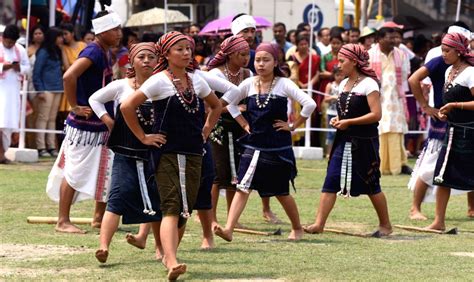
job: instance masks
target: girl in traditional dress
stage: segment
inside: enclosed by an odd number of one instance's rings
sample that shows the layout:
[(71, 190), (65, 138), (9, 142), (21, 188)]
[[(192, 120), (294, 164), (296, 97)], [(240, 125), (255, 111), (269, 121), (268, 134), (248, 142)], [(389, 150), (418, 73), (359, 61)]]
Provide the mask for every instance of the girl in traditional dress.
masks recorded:
[[(117, 14), (101, 11), (92, 22), (96, 35), (96, 40), (90, 44), (80, 53), (79, 57), (67, 71), (64, 75), (64, 91), (72, 108), (71, 112), (67, 118), (65, 131), (66, 135), (62, 144), (61, 150), (49, 176), (46, 190), (49, 197), (55, 201), (59, 201), (59, 213), (56, 231), (71, 233), (85, 233), (80, 229), (72, 224), (69, 217), (71, 205), (75, 202), (88, 199), (96, 199), (96, 206), (92, 226), (99, 228), (106, 206), (105, 202), (109, 184), (109, 180), (107, 173), (110, 168), (113, 156), (105, 145), (109, 135), (110, 125), (105, 124), (94, 114), (89, 106), (88, 99), (96, 91), (105, 86), (111, 81), (112, 75), (109, 54), (109, 48), (118, 44), (121, 37), (121, 21)], [(113, 111), (113, 104), (108, 104), (107, 110), (110, 115)]]
[[(213, 219), (213, 225), (217, 225), (217, 218), (216, 211), (220, 189), (226, 189), (227, 207), (228, 211), (235, 193), (235, 187), (237, 179), (237, 174), (236, 170), (238, 169), (241, 149), (236, 140), (243, 135), (243, 131), (239, 124), (235, 121), (227, 110), (228, 109), (224, 107), (220, 120), (211, 134), (211, 143), (216, 175), (212, 191)], [(252, 75), (251, 71), (246, 67), (250, 58), (250, 48), (247, 42), (243, 36), (231, 36), (222, 42), (219, 52), (216, 55), (208, 64), (209, 73), (226, 80), (237, 86), (245, 79)], [(240, 105), (240, 111), (245, 111), (245, 105)], [(223, 93), (216, 92), (217, 97), (222, 97)]]
[[(145, 140), (146, 135), (140, 126), (135, 111), (136, 107), (140, 105), (148, 99), (153, 101), (155, 117), (153, 132), (166, 135), (166, 143), (161, 148), (161, 155), (157, 164), (156, 175), (160, 198), (160, 205), (163, 217), (160, 229), (160, 237), (164, 253), (163, 264), (168, 268), (168, 279), (173, 280), (186, 272), (187, 265), (178, 263), (176, 256), (179, 240), (178, 229), (184, 225), (189, 217), (195, 202), (200, 182), (203, 147), (204, 142), (208, 137), (220, 114), (221, 104), (206, 82), (198, 76), (186, 71), (192, 57), (191, 44), (186, 36), (178, 32), (169, 32), (161, 37), (157, 45), (158, 51), (160, 55), (158, 64), (155, 70), (157, 74), (148, 79), (143, 85), (122, 103), (121, 109), (128, 126), (140, 141)], [(204, 99), (209, 106), (209, 112), (204, 124), (200, 99)]]
[[(149, 157), (148, 145), (159, 146), (166, 142), (166, 136), (159, 134), (150, 134), (154, 122), (154, 113), (151, 103), (145, 103), (137, 108), (136, 113), (139, 119), (140, 125), (148, 135), (146, 145), (139, 141), (126, 125), (118, 108), (116, 112), (115, 120), (106, 112), (105, 103), (112, 101), (118, 106), (128, 96), (138, 89), (151, 75), (158, 62), (156, 48), (154, 43), (139, 43), (130, 47), (130, 60), (131, 66), (126, 79), (116, 80), (93, 94), (89, 99), (90, 104), (96, 115), (106, 124), (113, 128), (109, 139), (108, 146), (115, 153), (112, 171), (112, 178), (111, 189), (107, 203), (107, 208), (102, 221), (100, 236), (100, 245), (95, 257), (102, 263), (106, 262), (110, 243), (119, 223), (121, 215), (123, 224), (132, 224), (150, 222), (154, 225), (158, 225), (161, 220), (161, 213), (159, 209), (159, 198), (154, 175), (147, 172)], [(159, 225), (153, 228), (155, 232), (155, 239), (159, 241)]]
[[(247, 134), (239, 140), (244, 148), (240, 162), (238, 176), (237, 192), (232, 202), (225, 229), (217, 225), (214, 230), (215, 234), (228, 241), (232, 240), (233, 230), (244, 208), (249, 197), (250, 190), (257, 190), (262, 198), (274, 196), (279, 200), (291, 222), (292, 229), (288, 239), (293, 240), (298, 240), (302, 238), (303, 232), (296, 203), (289, 193), (289, 184), (296, 177), (296, 167), (294, 154), (292, 149), (291, 132), (309, 117), (316, 107), (315, 102), (289, 79), (282, 77), (282, 73), (278, 66), (278, 50), (271, 43), (261, 43), (256, 50), (255, 66), (258, 76), (249, 78), (240, 84), (241, 95), (222, 98), (229, 103), (229, 111)], [(303, 108), (299, 117), (292, 125), (287, 122), (288, 102), (289, 97), (301, 104)], [(247, 107), (246, 118), (235, 108), (243, 98), (247, 100)]]
[[(438, 230), (445, 230), (445, 215), (451, 189), (474, 191), (474, 109), (474, 55), (468, 50), (469, 40), (460, 33), (445, 34), (442, 43), (442, 56), (446, 63), (451, 66), (446, 70), (443, 100), (444, 106), (439, 109), (439, 119), (448, 121), (448, 128), (444, 143), (437, 161), (433, 183), (437, 185), (435, 217), (433, 223), (427, 228)], [(468, 196), (471, 207), (474, 202), (474, 193), (470, 192)]]
[[(214, 180), (215, 175), (214, 170), (214, 162), (209, 140), (204, 146), (205, 153), (203, 157), (201, 176), (201, 183), (194, 208), (198, 213), (199, 220), (201, 224), (203, 232), (203, 237), (200, 249), (207, 250), (214, 248), (214, 242), (212, 228), (213, 218), (213, 212), (212, 210), (213, 204), (211, 200), (211, 190)], [(210, 73), (199, 70), (199, 63), (194, 59), (188, 67), (188, 71), (194, 72), (206, 81), (212, 90), (214, 90), (225, 95), (237, 95), (235, 94), (241, 91), (232, 83), (224, 79)], [(148, 224), (141, 224), (138, 235), (127, 234), (126, 239), (129, 244), (141, 249), (145, 248), (146, 244), (146, 240), (149, 233), (150, 227)], [(156, 252), (156, 258), (160, 260), (162, 257), (161, 246), (155, 246)], [(191, 48), (194, 50), (195, 43), (193, 37), (188, 37), (191, 44)]]
[(338, 55), (339, 66), (343, 74), (348, 77), (340, 83), (339, 90), (340, 94), (337, 103), (337, 117), (331, 119), (331, 125), (337, 129), (336, 135), (329, 162), (325, 182), (323, 187), (315, 223), (304, 228), (307, 233), (322, 233), (328, 217), (335, 203), (337, 195), (342, 195), (346, 197), (358, 196), (362, 194), (368, 195), (377, 213), (379, 221), (379, 228), (376, 235), (383, 236), (392, 233), (385, 196), (380, 187), (379, 154), (379, 146), (377, 126), (381, 116), (381, 109), (379, 87), (375, 73), (369, 67), (369, 56), (367, 52), (362, 46), (354, 44), (346, 44), (341, 49)]

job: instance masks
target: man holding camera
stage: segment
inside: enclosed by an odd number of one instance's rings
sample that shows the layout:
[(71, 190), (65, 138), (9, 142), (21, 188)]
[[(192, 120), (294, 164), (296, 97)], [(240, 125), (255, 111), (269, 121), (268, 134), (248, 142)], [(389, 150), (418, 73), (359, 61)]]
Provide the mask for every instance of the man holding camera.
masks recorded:
[(20, 31), (18, 27), (14, 25), (7, 25), (2, 36), (0, 44), (0, 164), (5, 164), (11, 162), (5, 158), (5, 152), (10, 146), (12, 133), (19, 128), (20, 110), (20, 92), (23, 75), (29, 71), (30, 65), (26, 51), (22, 45), (15, 43), (20, 35)]

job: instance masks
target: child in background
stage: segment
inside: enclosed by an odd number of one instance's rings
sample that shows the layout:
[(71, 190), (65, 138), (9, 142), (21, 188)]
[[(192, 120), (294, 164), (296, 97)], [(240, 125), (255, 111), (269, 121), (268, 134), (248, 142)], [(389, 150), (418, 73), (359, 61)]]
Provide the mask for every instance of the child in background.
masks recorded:
[[(326, 113), (327, 115), (327, 120), (328, 128), (331, 128), (330, 121), (332, 118), (337, 116), (337, 106), (338, 90), (340, 82), (345, 78), (341, 71), (339, 67), (335, 67), (332, 72), (334, 79), (334, 81), (327, 84), (325, 89), (325, 93), (331, 96), (325, 96), (323, 102), (328, 104)], [(327, 132), (326, 145), (326, 156), (328, 159), (331, 151), (335, 136), (335, 132)]]

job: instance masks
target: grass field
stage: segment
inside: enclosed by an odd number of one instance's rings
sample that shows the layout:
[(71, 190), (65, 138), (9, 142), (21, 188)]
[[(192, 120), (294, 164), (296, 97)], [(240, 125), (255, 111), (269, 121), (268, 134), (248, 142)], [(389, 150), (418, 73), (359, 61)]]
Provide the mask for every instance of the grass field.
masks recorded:
[[(251, 228), (270, 232), (281, 226), (284, 235), (268, 237), (234, 234), (234, 242), (228, 243), (216, 238), (217, 248), (211, 251), (199, 251), (201, 231), (199, 223), (191, 220), (178, 254), (180, 260), (188, 264), (188, 272), (180, 278), (184, 280), (254, 280), (273, 279), (299, 281), (318, 280), (474, 280), (474, 220), (466, 217), (467, 204), (465, 196), (452, 197), (448, 206), (447, 221), (448, 228), (454, 227), (471, 232), (462, 232), (457, 235), (442, 235), (408, 232), (395, 229), (392, 236), (382, 239), (370, 239), (325, 233), (321, 235), (306, 235), (302, 241), (296, 243), (285, 241), (291, 226), (276, 199), (271, 201), (273, 210), (286, 222), (278, 227), (264, 222), (261, 216), (261, 204), (257, 195), (253, 194), (240, 222)], [(136, 231), (138, 227), (134, 225), (121, 226), (112, 243), (108, 262), (101, 266), (93, 256), (98, 244), (98, 231), (85, 226), (89, 232), (84, 235), (68, 235), (55, 233), (52, 225), (39, 225), (27, 224), (26, 216), (57, 216), (57, 204), (48, 199), (45, 192), (45, 184), (53, 160), (43, 160), (34, 165), (18, 164), (0, 166), (0, 236), (1, 240), (0, 257), (0, 278), (20, 280), (30, 279), (55, 280), (165, 280), (166, 272), (161, 264), (153, 260), (154, 250), (151, 237), (145, 250), (139, 250), (128, 245), (124, 238), (128, 231)], [(299, 175), (296, 182), (297, 192), (293, 194), (299, 207), (302, 223), (309, 223), (313, 221), (326, 168), (326, 161), (298, 161)], [(329, 219), (328, 227), (367, 233), (376, 229), (377, 219), (368, 197), (346, 199), (339, 198)], [(393, 224), (424, 226), (429, 222), (411, 222), (407, 217), (412, 195), (406, 188), (408, 176), (382, 177), (382, 188), (388, 199), (390, 215)], [(74, 205), (72, 211), (73, 217), (91, 217), (94, 203), (90, 201)], [(432, 221), (435, 204), (427, 204), (422, 208)], [(221, 223), (225, 217), (225, 200), (221, 197), (219, 205)]]

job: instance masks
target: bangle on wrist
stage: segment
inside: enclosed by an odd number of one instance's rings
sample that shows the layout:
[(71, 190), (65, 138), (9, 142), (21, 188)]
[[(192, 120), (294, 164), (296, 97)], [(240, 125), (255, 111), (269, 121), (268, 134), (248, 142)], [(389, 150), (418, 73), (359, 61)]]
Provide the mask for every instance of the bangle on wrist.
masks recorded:
[(295, 127), (294, 129), (294, 124), (293, 123), (289, 123), (289, 129), (290, 131), (294, 131)]
[(464, 104), (464, 102), (459, 103), (461, 104), (461, 110), (463, 110)]

